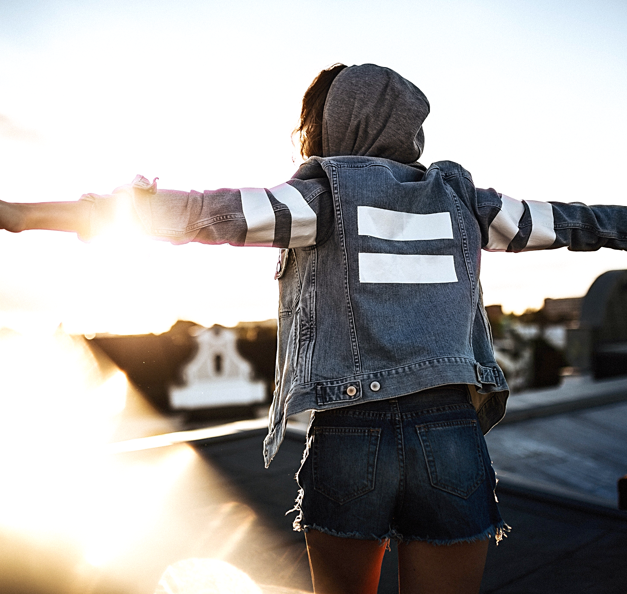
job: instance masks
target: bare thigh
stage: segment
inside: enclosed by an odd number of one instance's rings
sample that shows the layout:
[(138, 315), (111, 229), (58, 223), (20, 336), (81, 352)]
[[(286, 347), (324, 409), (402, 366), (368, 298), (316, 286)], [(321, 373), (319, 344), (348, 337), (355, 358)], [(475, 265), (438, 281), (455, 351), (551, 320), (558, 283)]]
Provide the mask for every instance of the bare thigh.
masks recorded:
[[(489, 544), (489, 539), (470, 543), (458, 543), (451, 545), (436, 545), (418, 541), (398, 545), (399, 569), (399, 594), (477, 594), (480, 588)], [(307, 547), (315, 594), (376, 594), (378, 587), (385, 546), (374, 540), (364, 540), (336, 537), (311, 529), (306, 535)]]
[(399, 567), (399, 590), (401, 594), (477, 594), (480, 588), (489, 544), (489, 539), (468, 543), (458, 543), (450, 545), (434, 545), (426, 542), (414, 541), (398, 545)]
[(346, 538), (329, 535), (315, 530), (309, 530), (306, 534), (307, 547), (315, 594), (376, 594), (380, 577), (381, 565), (385, 551), (385, 543), (381, 544), (376, 540), (365, 540)]

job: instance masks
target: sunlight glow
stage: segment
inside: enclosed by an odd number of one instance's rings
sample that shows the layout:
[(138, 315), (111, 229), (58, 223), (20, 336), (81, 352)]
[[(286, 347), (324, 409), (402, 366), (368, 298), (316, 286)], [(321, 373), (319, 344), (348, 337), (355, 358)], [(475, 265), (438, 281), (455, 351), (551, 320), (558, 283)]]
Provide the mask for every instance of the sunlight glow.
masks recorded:
[(169, 450), (154, 464), (125, 464), (125, 460), (117, 458), (102, 460), (93, 476), (88, 477), (91, 484), (85, 489), (91, 494), (80, 510), (73, 528), (82, 544), (86, 561), (95, 566), (103, 566), (113, 558), (131, 550), (145, 537), (155, 519), (163, 509), (165, 498), (179, 477), (195, 459), (195, 454), (191, 448), (185, 446)]
[(108, 223), (95, 230), (97, 234), (96, 240), (102, 240), (102, 238), (111, 241), (126, 243), (132, 245), (140, 237), (145, 236), (138, 217), (135, 212), (133, 203), (132, 188), (124, 186), (115, 191), (113, 195), (103, 200), (110, 201), (113, 213), (111, 218)]
[[(60, 328), (55, 334), (32, 336), (11, 335), (0, 338), (0, 404), (4, 412), (0, 423), (0, 470), (5, 486), (0, 492), (0, 529), (13, 531), (44, 546), (70, 544), (83, 550), (84, 559), (92, 566), (101, 567), (120, 555), (128, 554), (151, 529), (156, 517), (164, 515), (166, 497), (197, 457), (190, 447), (182, 443), (161, 451), (157, 457), (146, 455), (139, 461), (130, 453), (113, 454), (107, 445), (115, 433), (125, 407), (129, 385), (126, 376), (109, 362), (96, 356), (82, 337), (67, 336)], [(139, 428), (150, 425), (150, 410), (141, 410), (135, 422)]]
[(125, 408), (127, 399), (126, 394), (128, 387), (128, 380), (125, 374), (120, 371), (116, 371), (98, 387), (94, 389), (94, 405), (102, 410), (101, 414), (117, 414), (122, 412)]
[[(85, 561), (95, 567), (102, 567), (134, 550), (154, 527), (155, 517), (167, 518), (166, 500), (183, 475), (192, 471), (212, 484), (214, 505), (207, 527), (222, 534), (214, 553), (227, 557), (247, 535), (257, 517), (251, 510), (235, 502), (222, 503), (217, 474), (199, 462), (197, 454), (183, 441), (195, 436), (188, 432), (174, 442), (172, 435), (168, 439), (169, 447), (154, 449), (153, 437), (142, 437), (149, 448), (137, 453), (133, 440), (109, 445), (121, 421), (130, 387), (126, 376), (108, 361), (94, 354), (83, 337), (69, 336), (59, 329), (54, 334), (25, 336), (14, 334), (0, 338), (0, 403), (3, 413), (0, 423), (0, 472), (6, 485), (0, 492), (0, 529), (13, 530), (39, 543), (72, 542), (82, 549)], [(129, 417), (126, 421), (136, 423), (142, 436), (150, 426), (150, 410), (142, 410), (135, 420)], [(243, 423), (237, 428), (244, 431), (250, 424)]]
[[(116, 416), (124, 409), (128, 387), (126, 376), (106, 361), (99, 361), (82, 338), (68, 336), (59, 330), (52, 336), (11, 336), (0, 339), (0, 359), (3, 363), (0, 378), (0, 397), (3, 413), (0, 423), (0, 472), (12, 487), (0, 490), (0, 524), (42, 535), (66, 528), (66, 514), (74, 513), (77, 502), (73, 500), (98, 459), (98, 448), (108, 441), (115, 429)], [(41, 486), (46, 484), (46, 503), (41, 505)], [(91, 497), (85, 497), (85, 505)]]
[[(72, 585), (60, 585), (58, 590), (72, 594), (90, 591), (96, 582), (108, 576), (124, 585), (121, 590), (133, 594), (145, 591), (145, 584), (154, 569), (176, 566), (175, 560), (199, 555), (217, 561), (209, 566), (202, 562), (186, 576), (179, 575), (182, 584), (212, 579), (225, 592), (243, 592), (255, 582), (216, 560), (235, 563), (272, 580), (283, 560), (260, 567), (259, 554), (273, 559), (280, 540), (251, 507), (239, 500), (238, 490), (220, 470), (188, 445), (216, 438), (259, 429), (265, 423), (260, 420), (242, 421), (221, 426), (173, 433), (172, 425), (141, 404), (126, 376), (107, 359), (92, 351), (84, 337), (69, 336), (59, 329), (53, 334), (4, 334), (0, 339), (0, 405), (4, 411), (0, 424), (0, 472), (5, 486), (0, 492), (0, 532), (15, 535), (17, 559), (36, 553), (41, 566), (62, 558), (62, 573)], [(285, 573), (294, 572), (288, 559)], [(159, 424), (162, 429), (157, 433), (152, 430)]]
[[(30, 431), (44, 435), (53, 435), (69, 442), (83, 435), (90, 444), (101, 439), (109, 418), (119, 412), (125, 401), (128, 384), (125, 375), (106, 362), (100, 362), (81, 337), (67, 335), (59, 328), (53, 335), (9, 336), (0, 339), (1, 374), (0, 379), (0, 396), (5, 413), (0, 421), (0, 440), (13, 441), (16, 432), (21, 434), (24, 427), (16, 427), (12, 421), (29, 411), (34, 413), (28, 424)], [(97, 422), (98, 431), (94, 432), (94, 425), (86, 429), (81, 427), (86, 421)]]
[(217, 559), (200, 559), (193, 558), (180, 561), (167, 568), (159, 582), (154, 594), (262, 594), (262, 591), (247, 574), (228, 563)]
[(209, 327), (215, 323), (233, 327), (241, 320), (262, 320), (275, 317), (278, 299), (276, 283), (273, 277), (279, 250), (268, 248), (237, 248), (227, 245), (210, 246), (198, 244), (177, 246), (138, 236), (121, 241), (114, 241), (104, 237), (93, 241), (81, 255), (80, 276), (72, 275), (68, 281), (74, 289), (71, 302), (63, 307), (63, 327), (70, 333), (148, 334), (165, 332), (179, 319), (190, 320)]

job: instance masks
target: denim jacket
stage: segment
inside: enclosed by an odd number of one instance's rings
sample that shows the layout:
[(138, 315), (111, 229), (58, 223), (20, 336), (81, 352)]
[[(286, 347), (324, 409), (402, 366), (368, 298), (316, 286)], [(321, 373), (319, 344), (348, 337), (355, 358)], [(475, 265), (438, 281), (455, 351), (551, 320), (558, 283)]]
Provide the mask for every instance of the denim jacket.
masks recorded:
[[(114, 193), (114, 197), (132, 196), (137, 214), (150, 235), (176, 243), (195, 241), (212, 244), (263, 245), (282, 248), (277, 274), (280, 290), (276, 386), (263, 451), (268, 466), (283, 440), (288, 416), (308, 410), (320, 411), (377, 399), (388, 399), (446, 384), (468, 384), (484, 433), (504, 416), (508, 390), (506, 380), (495, 360), (489, 324), (483, 307), (479, 277), (481, 249), (514, 252), (567, 246), (570, 250), (627, 249), (627, 207), (518, 201), (493, 191), (475, 188), (470, 174), (455, 162), (436, 162), (427, 169), (376, 157), (347, 156), (309, 159), (291, 180), (272, 189), (249, 188), (194, 192), (159, 190), (142, 176)], [(82, 198), (92, 201), (93, 233), (107, 217), (115, 201), (88, 194)]]

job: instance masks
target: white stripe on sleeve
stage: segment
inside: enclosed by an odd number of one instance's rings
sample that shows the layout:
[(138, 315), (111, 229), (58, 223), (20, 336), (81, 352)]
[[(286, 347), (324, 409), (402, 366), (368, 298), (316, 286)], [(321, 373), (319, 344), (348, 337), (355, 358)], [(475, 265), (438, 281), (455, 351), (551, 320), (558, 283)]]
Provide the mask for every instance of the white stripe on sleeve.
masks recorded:
[(556, 238), (556, 234), (554, 228), (554, 222), (553, 209), (551, 204), (546, 202), (530, 201), (526, 201), (529, 208), (532, 220), (532, 230), (527, 244), (523, 251), (530, 250), (548, 248), (553, 244)]
[(361, 283), (393, 283), (416, 284), (448, 283), (457, 282), (453, 255), (430, 255), (367, 253), (359, 253), (359, 275)]
[(275, 229), (275, 215), (269, 197), (264, 189), (256, 188), (240, 188), (243, 212), (247, 225), (247, 231), (244, 245), (268, 246), (272, 246), (274, 241)]
[(517, 235), (519, 228), (519, 223), (524, 213), (524, 206), (522, 202), (501, 194), (502, 208), (490, 225), (489, 232), (488, 243), (485, 248), (488, 251), (506, 251), (513, 238)]
[(406, 241), (420, 240), (453, 239), (453, 233), (450, 212), (445, 212), (426, 214), (420, 214), (396, 211), (366, 206), (358, 206), (358, 234), (389, 240)]
[(317, 219), (315, 213), (298, 190), (294, 187), (285, 183), (269, 189), (276, 200), (287, 206), (291, 214), (292, 224), (291, 222), (290, 248), (314, 245), (316, 240), (317, 226)]

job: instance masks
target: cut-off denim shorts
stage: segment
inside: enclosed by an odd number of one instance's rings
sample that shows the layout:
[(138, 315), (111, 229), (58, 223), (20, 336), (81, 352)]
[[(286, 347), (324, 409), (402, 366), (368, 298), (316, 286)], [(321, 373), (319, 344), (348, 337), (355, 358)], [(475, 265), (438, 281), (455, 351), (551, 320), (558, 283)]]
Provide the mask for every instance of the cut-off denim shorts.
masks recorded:
[(372, 402), (316, 413), (308, 435), (308, 445), (297, 478), (300, 489), (295, 509), (299, 513), (293, 525), (296, 530), (314, 529), (329, 534), (348, 538), (407, 541), (419, 540), (441, 545), (482, 540), (494, 536), (500, 541), (505, 526), (498, 509), (494, 492), (496, 483), (485, 441), (466, 386), (445, 386), (393, 399)]

